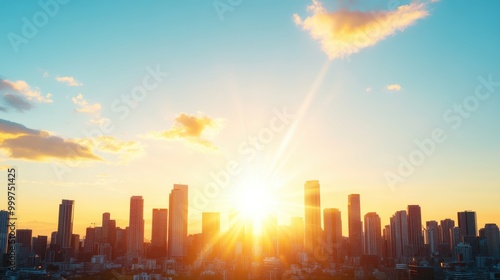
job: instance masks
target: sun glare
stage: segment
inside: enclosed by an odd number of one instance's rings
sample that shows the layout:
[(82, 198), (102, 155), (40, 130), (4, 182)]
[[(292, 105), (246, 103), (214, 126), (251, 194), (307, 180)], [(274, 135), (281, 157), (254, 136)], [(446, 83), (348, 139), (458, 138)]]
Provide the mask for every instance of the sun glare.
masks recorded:
[(236, 201), (236, 208), (240, 213), (245, 218), (253, 220), (254, 223), (260, 224), (263, 219), (269, 214), (275, 210), (273, 196), (271, 190), (264, 185), (258, 184), (259, 185), (249, 184), (241, 187), (238, 191)]

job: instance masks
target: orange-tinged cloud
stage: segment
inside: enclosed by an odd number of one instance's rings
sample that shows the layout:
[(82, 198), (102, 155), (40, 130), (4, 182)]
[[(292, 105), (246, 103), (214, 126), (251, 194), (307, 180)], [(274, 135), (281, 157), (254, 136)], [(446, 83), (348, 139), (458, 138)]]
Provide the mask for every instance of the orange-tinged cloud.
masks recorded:
[(151, 132), (147, 135), (152, 138), (163, 139), (174, 139), (181, 140), (204, 147), (215, 151), (217, 148), (209, 139), (205, 137), (206, 134), (212, 132), (218, 132), (221, 126), (221, 120), (216, 120), (207, 116), (195, 115), (190, 115), (185, 113), (181, 113), (175, 118), (175, 122), (172, 128), (168, 130), (159, 132)]
[[(49, 93), (44, 96), (38, 88), (33, 88), (26, 82), (21, 80), (17, 81), (12, 81), (0, 79), (0, 93), (2, 93), (0, 97), (0, 101), (13, 108), (21, 112), (29, 110), (33, 108), (32, 103), (53, 103), (52, 95)], [(0, 106), (0, 111), (7, 111), (7, 108)]]
[(394, 91), (400, 91), (402, 89), (401, 85), (397, 84), (389, 84), (391, 85), (387, 85), (386, 88), (387, 90)]
[(91, 104), (89, 104), (82, 94), (80, 94), (75, 97), (72, 98), (73, 103), (79, 106), (77, 107), (80, 107), (75, 110), (78, 112), (85, 113), (95, 115), (99, 115), (101, 110), (101, 104), (97, 103)]
[(59, 82), (67, 84), (69, 86), (82, 86), (83, 84), (76, 80), (76, 78), (69, 76), (62, 76), (64, 77), (57, 76), (55, 79)]
[(10, 158), (40, 161), (47, 161), (53, 159), (103, 160), (95, 154), (91, 148), (80, 144), (75, 140), (63, 138), (49, 133), (45, 131), (30, 129), (20, 124), (0, 119), (0, 151), (5, 152)]
[(328, 12), (318, 0), (313, 0), (313, 4), (308, 7), (308, 11), (312, 13), (310, 17), (302, 18), (298, 14), (294, 14), (294, 21), (296, 25), (301, 26), (304, 30), (308, 31), (314, 40), (319, 41), (324, 51), (330, 59), (341, 58), (360, 51), (365, 48), (372, 46), (391, 35), (403, 30), (417, 21), (429, 15), (427, 8), (425, 3), (412, 2), (407, 5), (403, 5), (394, 10), (386, 11), (353, 11), (344, 9), (333, 12)]

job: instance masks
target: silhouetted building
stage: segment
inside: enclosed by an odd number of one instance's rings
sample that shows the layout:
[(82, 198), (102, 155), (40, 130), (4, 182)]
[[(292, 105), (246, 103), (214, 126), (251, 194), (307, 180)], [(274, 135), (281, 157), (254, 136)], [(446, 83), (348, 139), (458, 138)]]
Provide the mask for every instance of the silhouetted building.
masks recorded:
[(170, 258), (182, 258), (187, 255), (185, 245), (187, 236), (188, 220), (188, 186), (186, 185), (175, 184), (169, 196), (169, 208), (168, 241), (168, 254)]
[(273, 257), (278, 255), (278, 225), (277, 218), (276, 214), (267, 214), (265, 218), (263, 219), (262, 224), (262, 233), (261, 237), (262, 253), (263, 257)]
[(400, 260), (403, 258), (409, 257), (408, 249), (409, 247), (407, 218), (406, 211), (402, 210), (397, 212), (392, 216), (390, 220), (391, 236), (393, 255), (396, 260)]
[(486, 224), (484, 230), (484, 236), (486, 240), (487, 244), (488, 252), (489, 256), (494, 257), (492, 258), (500, 259), (500, 236), (499, 227), (495, 224)]
[(440, 233), (440, 244), (442, 244), (440, 254), (443, 256), (450, 256), (453, 250), (452, 237), (452, 231), (455, 226), (455, 221), (450, 219), (440, 220), (440, 229), (439, 227)]
[(457, 213), (458, 217), (458, 226), (460, 229), (461, 238), (465, 237), (466, 236), (476, 237), (477, 235), (477, 225), (476, 212), (469, 211), (465, 211), (463, 212), (459, 212)]
[(332, 257), (334, 262), (339, 262), (342, 257), (341, 253), (342, 237), (342, 230), (341, 213), (339, 209), (331, 208), (326, 208), (323, 213), (324, 223), (324, 228), (325, 240), (328, 247), (328, 254)]
[(365, 239), (365, 255), (382, 256), (382, 249), (381, 226), (381, 222), (380, 218), (378, 214), (374, 212), (368, 212), (364, 217), (364, 225), (365, 229), (364, 233)]
[(151, 248), (151, 252), (152, 256), (157, 258), (166, 256), (167, 244), (167, 236), (168, 214), (168, 209), (153, 209), (152, 216), (152, 225)]
[(205, 255), (210, 259), (217, 257), (219, 257), (220, 251), (220, 212), (202, 212), (202, 233), (203, 251)]
[(298, 263), (298, 259), (297, 257), (299, 252), (302, 252), (304, 248), (304, 221), (302, 217), (293, 217), (292, 216), (290, 226), (291, 224), (291, 234), (290, 238), (291, 242), (291, 253), (293, 256), (293, 258), (289, 260), (297, 261)]
[(45, 236), (38, 235), (37, 237), (33, 237), (32, 242), (33, 252), (40, 257), (41, 261), (45, 261), (48, 243), (48, 238), (49, 237)]
[(423, 246), (424, 242), (423, 237), (422, 230), (421, 209), (419, 205), (408, 205), (408, 239), (412, 249), (411, 256), (423, 256)]
[(127, 242), (127, 253), (128, 257), (132, 258), (141, 257), (143, 253), (144, 233), (144, 220), (143, 216), (144, 202), (142, 196), (132, 196), (130, 200), (130, 207), (129, 226)]
[(361, 220), (360, 199), (360, 194), (350, 194), (348, 197), (348, 220), (349, 242), (349, 246), (350, 256), (362, 256), (362, 246), (363, 248), (362, 239), (362, 224)]
[(320, 196), (320, 186), (319, 181), (316, 180), (306, 181), (304, 188), (304, 195), (305, 217), (305, 247), (306, 251), (312, 255), (315, 249), (320, 246), (321, 242), (321, 219)]
[(73, 232), (73, 226), (74, 208), (75, 204), (74, 200), (62, 200), (62, 202), (59, 206), (59, 212), (58, 227), (56, 239), (56, 244), (61, 248), (71, 248), (71, 239)]
[(109, 236), (108, 235), (109, 229), (110, 213), (106, 212), (102, 214), (102, 227), (101, 238), (100, 242), (103, 243), (109, 243), (109, 239), (108, 241)]
[(16, 242), (15, 246), (16, 254), (16, 266), (19, 267), (28, 267), (29, 265), (29, 256), (31, 251), (32, 231), (31, 229), (17, 229), (16, 232)]
[(434, 254), (438, 253), (439, 237), (439, 227), (437, 221), (427, 221), (426, 224), (425, 244), (429, 245), (430, 253), (434, 255)]

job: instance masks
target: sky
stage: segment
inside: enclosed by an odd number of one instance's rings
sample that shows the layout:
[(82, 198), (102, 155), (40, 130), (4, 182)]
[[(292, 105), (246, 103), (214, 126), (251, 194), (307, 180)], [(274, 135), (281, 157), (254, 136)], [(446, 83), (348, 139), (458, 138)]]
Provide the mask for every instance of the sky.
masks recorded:
[[(340, 208), (347, 236), (347, 194), (361, 193), (361, 213), (378, 212), (385, 226), (394, 213), (416, 203), (422, 207), (422, 220), (457, 219), (457, 211), (476, 210), (479, 229), (486, 223), (500, 223), (500, 131), (500, 70), (498, 1), (387, 1), (338, 0), (308, 1), (221, 0), (209, 1), (19, 1), (1, 0), (0, 20), (0, 169), (6, 186), (8, 166), (18, 168), (16, 210), (19, 228), (33, 228), (33, 235), (48, 235), (57, 229), (58, 204), (64, 199), (75, 200), (74, 232), (83, 236), (87, 226), (100, 225), (102, 212), (109, 212), (121, 228), (127, 227), (130, 196), (143, 195), (146, 238), (150, 237), (152, 208), (168, 208), (168, 196), (175, 183), (189, 185), (189, 233), (201, 232), (201, 212), (221, 211), (223, 228), (230, 208), (254, 213), (276, 212), (280, 224), (288, 225), (291, 217), (304, 215), (304, 183), (309, 180), (320, 180), (322, 208)], [(7, 208), (7, 192), (0, 192), (0, 199)]]

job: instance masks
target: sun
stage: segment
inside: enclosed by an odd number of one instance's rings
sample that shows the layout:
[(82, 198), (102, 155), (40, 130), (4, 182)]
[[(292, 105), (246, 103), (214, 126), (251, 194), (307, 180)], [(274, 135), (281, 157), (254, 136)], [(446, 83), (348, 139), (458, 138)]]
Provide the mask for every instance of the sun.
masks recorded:
[(260, 224), (264, 218), (268, 215), (276, 212), (275, 201), (272, 190), (264, 184), (257, 182), (252, 183), (247, 183), (239, 187), (236, 193), (235, 201), (235, 207), (238, 211), (244, 218), (253, 220), (253, 223)]

